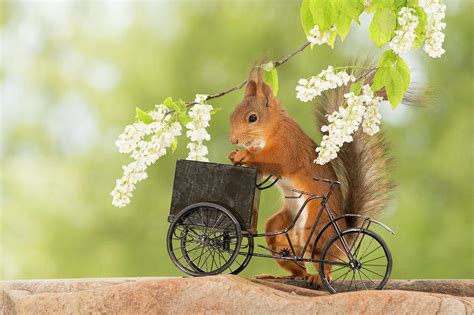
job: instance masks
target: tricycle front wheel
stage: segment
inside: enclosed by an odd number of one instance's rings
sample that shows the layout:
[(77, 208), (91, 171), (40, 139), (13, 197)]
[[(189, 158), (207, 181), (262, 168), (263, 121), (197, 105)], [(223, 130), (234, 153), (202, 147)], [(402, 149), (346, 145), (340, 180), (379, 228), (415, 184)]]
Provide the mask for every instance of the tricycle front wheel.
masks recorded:
[(229, 210), (219, 205), (211, 203), (197, 203), (186, 208), (181, 211), (172, 222), (168, 231), (167, 240), (167, 247), (169, 255), (175, 265), (181, 270), (189, 275), (196, 276), (216, 275), (224, 272), (231, 266), (239, 253), (242, 240), (242, 234), (240, 225), (238, 221)]

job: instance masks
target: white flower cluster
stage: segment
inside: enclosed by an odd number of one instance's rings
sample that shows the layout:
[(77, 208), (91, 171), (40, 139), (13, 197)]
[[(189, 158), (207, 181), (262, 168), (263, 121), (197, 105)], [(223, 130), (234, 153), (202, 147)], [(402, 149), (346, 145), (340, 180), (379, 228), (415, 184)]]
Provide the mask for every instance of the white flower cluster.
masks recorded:
[(316, 24), (309, 32), (310, 36), (307, 36), (307, 41), (313, 44), (321, 45), (327, 43), (329, 39), (330, 35), (330, 34), (329, 30), (323, 33), (319, 30), (319, 26)]
[(167, 115), (168, 110), (166, 106), (162, 105), (157, 105), (154, 111), (148, 113), (155, 121), (149, 124), (140, 121), (132, 125), (126, 126), (124, 133), (121, 134), (116, 142), (116, 145), (121, 153), (130, 153), (134, 161), (123, 167), (124, 172), (122, 177), (116, 181), (116, 185), (114, 189), (111, 193), (113, 199), (112, 204), (118, 207), (124, 207), (129, 203), (135, 189), (136, 183), (147, 178), (146, 168), (152, 164), (162, 156), (166, 154), (166, 149), (170, 147), (176, 137), (180, 135), (182, 129), (181, 125), (177, 122), (170, 124), (170, 115)]
[(446, 5), (442, 4), (440, 0), (425, 0), (423, 5), (422, 5), (427, 15), (426, 37), (424, 47), (425, 52), (427, 52), (430, 57), (434, 58), (438, 58), (446, 52), (442, 47), (446, 35), (442, 32), (445, 28), (447, 24), (442, 21), (445, 17)]
[(392, 39), (389, 44), (390, 48), (397, 54), (408, 52), (411, 48), (416, 37), (415, 30), (417, 27), (419, 22), (414, 8), (403, 7), (399, 12), (398, 17), (398, 23), (400, 28), (395, 31), (395, 35)]
[(324, 135), (319, 147), (315, 148), (318, 155), (314, 162), (323, 165), (337, 157), (337, 152), (339, 152), (340, 148), (344, 143), (353, 141), (352, 134), (357, 131), (361, 123), (364, 132), (370, 135), (372, 135), (378, 132), (381, 118), (378, 107), (383, 98), (375, 96), (369, 85), (364, 85), (362, 89), (361, 95), (357, 96), (352, 92), (344, 94), (347, 103), (347, 107), (343, 107), (327, 116), (329, 124), (321, 127), (321, 131), (329, 133)]
[(205, 103), (208, 95), (203, 95), (197, 94), (195, 100), (196, 103), (189, 112), (189, 116), (194, 120), (186, 124), (187, 131), (186, 134), (190, 141), (187, 146), (189, 153), (187, 159), (190, 160), (203, 161), (208, 162), (207, 156), (208, 150), (206, 146), (201, 143), (204, 141), (210, 141), (210, 136), (206, 129), (209, 125), (209, 122), (211, 118), (211, 112), (213, 108), (211, 105)]
[(352, 75), (350, 75), (345, 71), (334, 72), (334, 68), (330, 66), (325, 70), (324, 70), (319, 74), (308, 79), (300, 79), (296, 88), (297, 95), (296, 96), (298, 99), (304, 102), (312, 101), (316, 96), (321, 95), (321, 93), (327, 90), (332, 89), (348, 84), (349, 81), (355, 81), (355, 77)]

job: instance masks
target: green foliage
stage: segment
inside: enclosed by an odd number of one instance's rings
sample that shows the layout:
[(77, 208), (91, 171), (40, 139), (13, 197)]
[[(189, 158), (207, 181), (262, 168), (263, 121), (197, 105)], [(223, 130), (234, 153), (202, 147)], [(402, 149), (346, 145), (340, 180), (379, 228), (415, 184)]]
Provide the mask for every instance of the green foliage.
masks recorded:
[(175, 152), (178, 146), (178, 137), (175, 137), (173, 143), (172, 141), (171, 148), (173, 153)]
[(171, 110), (177, 112), (175, 113), (180, 113), (182, 108), (177, 104), (179, 103), (174, 102), (170, 96), (163, 101), (163, 105), (164, 105)]
[(300, 14), (301, 24), (306, 34), (306, 36), (310, 36), (309, 31), (313, 28), (315, 24), (312, 13), (309, 6), (310, 2), (310, 0), (303, 0), (301, 6), (300, 10)]
[(425, 30), (427, 22), (427, 16), (425, 12), (420, 6), (416, 6), (415, 8), (417, 17), (418, 17), (418, 21), (419, 21), (415, 32), (417, 36), (416, 37), (413, 44), (415, 49), (421, 46), (421, 45), (425, 39)]
[(264, 64), (261, 66), (264, 71), (264, 80), (272, 89), (274, 97), (275, 96), (277, 96), (278, 92), (278, 74), (276, 69), (273, 63), (269, 61), (269, 63)]
[[(301, 23), (306, 33), (316, 24), (320, 27), (321, 32), (329, 31), (334, 28), (343, 41), (349, 32), (352, 19), (358, 23), (360, 14), (364, 11), (364, 5), (362, 1), (340, 0), (303, 0), (301, 7)], [(415, 13), (418, 18), (418, 24), (415, 31), (416, 37), (413, 44), (415, 49), (422, 45), (425, 38), (425, 30), (427, 22), (426, 12), (419, 5), (418, 0), (373, 0), (367, 11), (374, 14), (369, 29), (369, 36), (376, 46), (381, 48), (391, 41), (398, 26), (397, 18), (399, 10), (405, 6), (415, 9)], [(377, 91), (385, 86), (388, 98), (394, 109), (398, 106), (407, 90), (410, 82), (410, 72), (404, 60), (390, 50), (385, 52), (381, 57), (375, 77), (373, 89)], [(332, 31), (328, 44), (333, 48), (336, 35)]]
[(364, 3), (360, 0), (303, 0), (300, 13), (301, 23), (307, 35), (309, 35), (309, 31), (317, 24), (321, 32), (331, 31), (334, 27), (336, 32), (331, 32), (328, 43), (332, 48), (337, 35), (339, 35), (343, 41), (349, 32), (352, 20), (353, 20), (359, 23), (359, 17), (364, 9)]
[(410, 72), (408, 66), (401, 57), (389, 50), (382, 55), (379, 62), (372, 87), (375, 92), (385, 87), (388, 98), (394, 110), (402, 100), (408, 88), (410, 81)]
[(144, 122), (145, 124), (149, 124), (155, 121), (154, 120), (148, 113), (147, 113), (140, 109), (141, 108), (136, 107), (136, 118), (140, 121)]
[(405, 0), (373, 0), (370, 5), (369, 12), (372, 12), (376, 10), (389, 8), (397, 12), (398, 12), (400, 8), (406, 5), (407, 1)]
[(374, 16), (369, 28), (369, 35), (372, 40), (379, 48), (386, 44), (391, 40), (393, 32), (395, 31), (397, 24), (397, 13), (390, 8), (381, 8), (375, 12)]
[(362, 89), (363, 83), (362, 79), (351, 84), (350, 91), (354, 93), (355, 95), (359, 95)]

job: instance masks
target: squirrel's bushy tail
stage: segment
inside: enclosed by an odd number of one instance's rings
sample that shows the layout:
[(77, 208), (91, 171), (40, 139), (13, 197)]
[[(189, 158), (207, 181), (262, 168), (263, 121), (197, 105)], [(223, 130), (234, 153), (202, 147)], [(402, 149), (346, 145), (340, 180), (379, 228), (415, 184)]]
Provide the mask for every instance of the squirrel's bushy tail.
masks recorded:
[[(352, 143), (345, 143), (341, 148), (336, 159), (330, 162), (332, 165), (340, 182), (343, 196), (344, 213), (367, 215), (371, 217), (376, 217), (387, 204), (394, 186), (388, 177), (391, 168), (392, 160), (388, 153), (388, 147), (381, 131), (373, 136), (366, 135), (360, 128), (354, 135)], [(348, 92), (350, 86), (342, 86), (344, 87), (329, 91), (317, 99), (316, 106), (316, 113), (318, 129), (319, 131), (323, 125), (328, 125), (326, 115), (338, 110), (340, 105), (344, 103), (344, 94)], [(354, 217), (349, 217), (347, 221), (348, 227), (353, 227), (361, 223)], [(366, 84), (370, 84), (373, 80), (368, 74), (365, 80)], [(357, 73), (356, 78), (361, 74)]]

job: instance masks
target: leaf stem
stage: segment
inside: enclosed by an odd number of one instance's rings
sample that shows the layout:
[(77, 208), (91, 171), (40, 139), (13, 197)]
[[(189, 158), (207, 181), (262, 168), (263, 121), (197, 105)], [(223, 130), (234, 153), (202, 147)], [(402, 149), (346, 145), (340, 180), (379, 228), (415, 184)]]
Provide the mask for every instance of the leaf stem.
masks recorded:
[(344, 69), (358, 69), (369, 70), (370, 68), (362, 66), (358, 66), (354, 65), (355, 66), (341, 66), (332, 68), (335, 70)]

